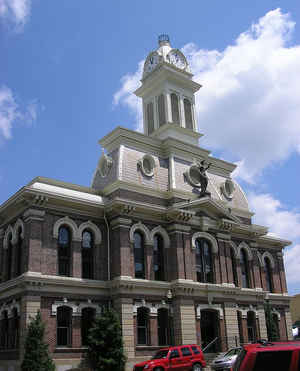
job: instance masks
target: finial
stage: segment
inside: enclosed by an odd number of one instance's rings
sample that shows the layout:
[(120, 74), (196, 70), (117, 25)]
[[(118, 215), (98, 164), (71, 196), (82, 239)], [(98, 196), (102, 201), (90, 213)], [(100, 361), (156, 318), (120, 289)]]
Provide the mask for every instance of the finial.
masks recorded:
[(170, 43), (170, 39), (168, 35), (166, 34), (162, 34), (158, 36), (158, 42), (160, 46), (165, 45), (171, 44)]

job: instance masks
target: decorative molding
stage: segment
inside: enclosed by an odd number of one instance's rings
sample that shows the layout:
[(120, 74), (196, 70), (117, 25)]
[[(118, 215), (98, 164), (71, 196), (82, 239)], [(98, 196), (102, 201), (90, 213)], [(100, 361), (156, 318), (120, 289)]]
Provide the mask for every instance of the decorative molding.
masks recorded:
[(253, 312), (255, 313), (255, 317), (258, 318), (258, 312), (256, 308), (255, 308), (251, 305), (247, 306), (249, 307), (237, 307), (237, 311), (240, 311), (242, 315), (243, 320), (244, 319), (247, 319), (247, 316), (248, 312)]
[(131, 224), (132, 224), (132, 220), (130, 219), (119, 217), (114, 219), (110, 222), (110, 225), (112, 229), (113, 229), (121, 227), (130, 228)]
[(42, 221), (44, 220), (45, 212), (45, 211), (34, 209), (27, 209), (23, 214), (24, 221), (27, 222), (33, 220)]
[(196, 308), (196, 315), (197, 319), (201, 319), (201, 311), (204, 310), (211, 310), (218, 311), (219, 313), (219, 318), (221, 321), (224, 317), (224, 310), (223, 312), (222, 304), (198, 304)]
[(59, 229), (61, 226), (65, 225), (69, 227), (72, 231), (72, 240), (75, 241), (80, 241), (82, 240), (81, 235), (79, 235), (78, 227), (77, 226), (73, 219), (72, 219), (67, 216), (57, 220), (54, 225), (53, 230), (53, 237), (56, 239), (58, 239)]
[(130, 233), (130, 241), (133, 245), (134, 243), (134, 233), (137, 231), (141, 231), (144, 236), (146, 245), (152, 245), (153, 243), (150, 236), (150, 232), (148, 228), (143, 224), (140, 222), (139, 222), (131, 226), (130, 230), (129, 235)]
[(21, 229), (21, 233), (20, 235), (21, 239), (24, 239), (24, 235), (25, 229), (23, 221), (19, 218), (16, 222), (13, 228), (13, 236), (12, 243), (15, 244), (18, 242), (18, 231), (20, 227)]
[[(137, 164), (141, 171), (143, 175), (149, 178), (153, 177), (154, 175), (154, 170), (156, 166), (154, 157), (153, 156), (149, 154), (145, 154), (141, 159), (139, 159)], [(149, 168), (149, 169), (146, 168), (145, 163), (147, 160), (150, 167)]]
[(91, 308), (95, 309), (97, 315), (102, 313), (102, 306), (98, 304), (96, 304), (92, 303), (89, 299), (89, 301), (84, 303), (80, 303), (77, 307), (77, 310), (76, 315), (81, 316), (82, 314), (82, 310), (86, 308)]
[(201, 238), (206, 239), (209, 241), (210, 241), (212, 248), (212, 252), (216, 254), (218, 251), (218, 244), (216, 239), (210, 234), (206, 232), (197, 232), (193, 234), (192, 239), (192, 248), (195, 249), (196, 249), (196, 239)]
[(136, 316), (137, 314), (138, 308), (147, 308), (149, 311), (149, 315), (152, 317), (154, 317), (158, 315), (158, 310), (163, 308), (164, 309), (170, 310), (170, 305), (168, 304), (163, 300), (161, 302), (153, 304), (153, 303), (146, 302), (143, 298), (141, 301), (136, 301), (133, 306), (133, 315)]
[(178, 224), (172, 224), (166, 228), (171, 233), (177, 233), (177, 232), (189, 234), (191, 230), (191, 227), (189, 226)]
[(82, 241), (82, 234), (85, 229), (89, 230), (93, 232), (95, 245), (100, 245), (102, 241), (102, 234), (100, 230), (95, 224), (90, 221), (88, 221), (81, 224), (80, 225), (78, 229), (78, 237), (80, 237)]
[(156, 226), (158, 227), (153, 228), (150, 233), (150, 238), (152, 242), (153, 245), (154, 243), (154, 238), (155, 234), (157, 234), (161, 235), (164, 241), (164, 248), (169, 248), (170, 246), (170, 239), (168, 234), (165, 229), (160, 226)]
[(266, 266), (265, 261), (266, 256), (268, 259), (269, 257), (270, 264), (272, 269), (276, 268), (275, 267), (275, 262), (273, 257), (270, 252), (266, 251), (265, 251), (262, 256), (262, 263), (264, 267)]
[(8, 317), (9, 318), (7, 319), (12, 318), (13, 314), (13, 310), (16, 309), (17, 311), (18, 316), (20, 316), (20, 303), (15, 301), (14, 299), (11, 303), (7, 304), (8, 303), (3, 303), (1, 307), (0, 308), (0, 316), (2, 319), (3, 312), (6, 311), (7, 311)]
[(192, 218), (193, 218), (195, 214), (196, 213), (191, 211), (185, 210), (174, 209), (166, 212), (166, 220), (169, 221), (187, 222)]
[(238, 260), (240, 259), (240, 255), (239, 255), (237, 246), (236, 245), (233, 241), (229, 241), (230, 246), (231, 248), (234, 252), (235, 259)]
[(8, 247), (9, 239), (10, 235), (12, 239), (13, 237), (13, 233), (14, 235), (13, 229), (11, 225), (9, 225), (6, 229), (4, 236), (3, 243), (3, 249), (7, 249)]
[(250, 248), (245, 241), (242, 241), (239, 245), (237, 249), (238, 249), (238, 254), (240, 257), (241, 249), (244, 249), (246, 251), (247, 255), (249, 261), (253, 260), (253, 256), (252, 252)]
[(230, 220), (226, 219), (221, 219), (218, 223), (218, 228), (221, 230), (227, 231), (231, 231), (233, 230), (233, 226), (237, 224), (236, 223)]
[(62, 300), (64, 301), (55, 301), (51, 308), (51, 315), (56, 316), (57, 314), (57, 310), (58, 308), (63, 306), (68, 307), (72, 309), (72, 316), (77, 316), (78, 314), (78, 305), (74, 302), (68, 302), (67, 299)]

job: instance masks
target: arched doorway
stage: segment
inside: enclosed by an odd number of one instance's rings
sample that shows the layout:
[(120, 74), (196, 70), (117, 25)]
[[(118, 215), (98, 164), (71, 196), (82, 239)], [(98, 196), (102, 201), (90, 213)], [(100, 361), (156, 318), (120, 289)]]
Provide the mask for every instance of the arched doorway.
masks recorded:
[(201, 331), (201, 345), (203, 350), (208, 345), (214, 340), (218, 338), (214, 343), (207, 348), (207, 353), (214, 353), (220, 351), (219, 326), (219, 312), (215, 310), (205, 309), (201, 311), (200, 325)]

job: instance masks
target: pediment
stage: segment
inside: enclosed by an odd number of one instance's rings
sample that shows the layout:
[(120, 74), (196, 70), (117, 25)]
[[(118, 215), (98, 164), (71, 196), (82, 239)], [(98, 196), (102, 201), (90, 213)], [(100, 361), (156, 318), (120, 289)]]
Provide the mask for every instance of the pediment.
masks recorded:
[(176, 208), (184, 211), (194, 213), (195, 215), (199, 214), (200, 215), (206, 215), (211, 218), (216, 220), (225, 219), (232, 222), (240, 224), (241, 220), (237, 217), (231, 214), (230, 209), (224, 207), (215, 201), (208, 197), (205, 197), (200, 199), (188, 201), (189, 202), (177, 203)]

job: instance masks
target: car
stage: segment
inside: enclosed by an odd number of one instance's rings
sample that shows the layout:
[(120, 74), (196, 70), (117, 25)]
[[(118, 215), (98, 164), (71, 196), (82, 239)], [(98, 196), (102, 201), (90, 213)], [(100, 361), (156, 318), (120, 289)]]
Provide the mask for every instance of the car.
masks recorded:
[(263, 340), (256, 343), (244, 345), (237, 358), (232, 368), (232, 371), (263, 371), (267, 370), (278, 371), (300, 371), (300, 342), (295, 341), (277, 342), (270, 342)]
[(191, 344), (189, 345), (185, 345), (168, 347), (160, 349), (150, 360), (139, 363), (134, 366), (133, 371), (170, 371), (174, 370), (179, 371), (202, 371), (206, 364), (201, 348), (195, 344)]
[(236, 347), (229, 350), (229, 351), (224, 354), (222, 354), (215, 359), (211, 364), (211, 368), (212, 370), (225, 371), (230, 370), (242, 348), (240, 347)]

